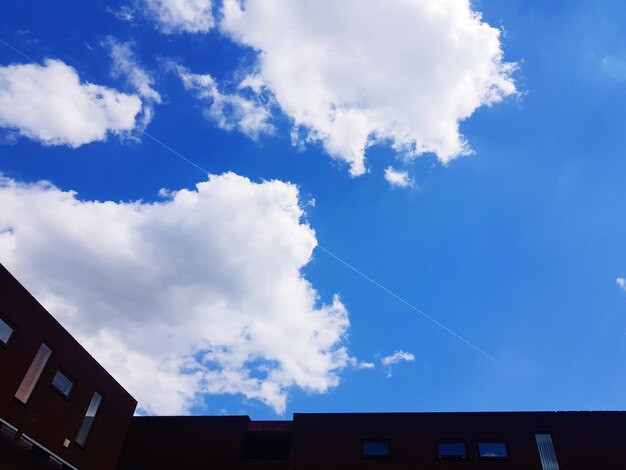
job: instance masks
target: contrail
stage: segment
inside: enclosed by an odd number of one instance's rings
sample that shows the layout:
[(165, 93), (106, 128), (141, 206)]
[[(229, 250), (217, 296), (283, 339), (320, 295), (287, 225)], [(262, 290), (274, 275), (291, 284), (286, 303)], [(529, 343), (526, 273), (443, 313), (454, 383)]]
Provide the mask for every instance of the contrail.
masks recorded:
[(496, 359), (466, 339), (427, 314), (404, 299), (362, 272), (349, 263), (322, 246), (318, 244), (317, 247), (338, 261), (354, 271), (367, 280), (412, 309), (424, 317), (444, 330), (494, 362), (498, 362)]

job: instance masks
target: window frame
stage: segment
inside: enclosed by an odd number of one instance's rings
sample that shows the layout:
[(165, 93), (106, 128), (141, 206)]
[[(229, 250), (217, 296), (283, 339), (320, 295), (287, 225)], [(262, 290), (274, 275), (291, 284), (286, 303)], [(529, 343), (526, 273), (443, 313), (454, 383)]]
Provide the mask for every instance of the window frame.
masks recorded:
[(0, 341), (0, 347), (4, 348), (6, 349), (12, 341), (15, 336), (17, 329), (14, 323), (9, 320), (6, 315), (4, 315), (1, 311), (0, 313), (0, 321), (4, 322), (12, 331), (8, 338), (6, 342), (4, 342), (1, 338)]
[[(560, 468), (558, 456), (556, 451), (556, 447), (554, 443), (553, 434), (550, 430), (543, 432), (534, 432), (536, 447), (541, 466), (542, 469), (551, 468)], [(540, 444), (538, 437), (545, 438), (547, 439)]]
[[(481, 460), (510, 460), (510, 452), (508, 442), (506, 439), (478, 439), (476, 444), (478, 457)], [(481, 455), (480, 446), (482, 444), (504, 444), (506, 452), (506, 456), (485, 456)]]
[[(374, 460), (386, 460), (390, 459), (391, 451), (391, 447), (389, 439), (379, 438), (366, 438), (361, 440), (361, 458), (369, 460), (373, 459)], [(387, 452), (386, 455), (367, 455), (366, 456), (364, 446), (369, 443), (374, 444), (386, 444), (387, 448)]]
[[(74, 389), (77, 383), (73, 376), (69, 374), (62, 367), (58, 367), (50, 383), (50, 387), (54, 390), (65, 399), (69, 401), (74, 391)], [(59, 373), (61, 374), (72, 383), (71, 389), (67, 395), (59, 388), (55, 386), (54, 381), (56, 377)]]
[[(36, 352), (30, 365), (21, 381), (17, 391), (15, 393), (13, 398), (26, 407), (35, 389), (40, 382), (45, 370), (48, 365), (50, 359), (54, 352), (54, 350), (48, 343), (42, 342)], [(38, 358), (42, 363), (36, 368), (35, 363)], [(40, 358), (40, 353), (45, 356), (45, 358)], [(42, 352), (45, 347), (48, 351), (46, 355), (46, 351)], [(29, 382), (25, 382), (27, 378), (31, 378)]]
[[(468, 460), (468, 449), (467, 440), (463, 439), (438, 439), (437, 442), (437, 454), (438, 460)], [(462, 444), (464, 449), (464, 455), (442, 455), (440, 451), (440, 444)]]
[[(84, 450), (88, 443), (90, 436), (93, 431), (94, 424), (99, 413), (102, 407), (102, 403), (104, 400), (104, 395), (99, 390), (95, 390), (92, 395), (92, 397), (87, 408), (84, 413), (83, 420), (74, 440), (75, 444), (80, 448)], [(82, 431), (88, 417), (89, 410), (94, 399), (97, 394), (100, 398), (98, 404), (92, 418), (93, 418), (88, 428), (85, 432), (85, 436), (83, 442), (79, 442), (78, 438), (80, 437)]]

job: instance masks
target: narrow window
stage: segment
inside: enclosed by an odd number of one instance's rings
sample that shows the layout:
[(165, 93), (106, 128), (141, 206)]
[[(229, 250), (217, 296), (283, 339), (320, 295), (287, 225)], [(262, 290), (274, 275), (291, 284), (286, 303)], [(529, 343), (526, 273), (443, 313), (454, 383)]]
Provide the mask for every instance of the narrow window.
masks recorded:
[(502, 459), (508, 457), (508, 451), (507, 446), (505, 442), (486, 442), (479, 442), (478, 446), (479, 448), (479, 457), (487, 459)]
[(366, 440), (362, 442), (362, 457), (369, 458), (389, 458), (389, 442), (384, 440)]
[(79, 446), (84, 447), (89, 434), (93, 424), (94, 420), (102, 399), (101, 395), (96, 392), (93, 396), (90, 404), (87, 411), (80, 429), (76, 438), (76, 442)]
[(65, 397), (69, 398), (73, 388), (74, 382), (62, 372), (58, 370), (55, 375), (51, 384), (52, 387)]
[(1, 318), (0, 319), (0, 343), (4, 346), (6, 346), (11, 338), (13, 334), (14, 330), (14, 328)]
[(538, 450), (543, 470), (559, 470), (559, 467), (551, 436), (550, 434), (536, 434), (535, 436)]
[(438, 454), (440, 459), (462, 459), (466, 458), (466, 446), (464, 441), (448, 441), (444, 442), (438, 442)]
[(51, 354), (52, 350), (47, 345), (43, 344), (40, 347), (14, 397), (26, 404)]

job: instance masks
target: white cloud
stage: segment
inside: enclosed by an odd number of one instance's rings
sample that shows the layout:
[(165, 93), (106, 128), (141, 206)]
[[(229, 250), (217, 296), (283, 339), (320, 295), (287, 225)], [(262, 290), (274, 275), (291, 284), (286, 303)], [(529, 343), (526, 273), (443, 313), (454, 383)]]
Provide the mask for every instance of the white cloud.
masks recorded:
[(355, 369), (360, 370), (369, 369), (373, 369), (375, 368), (375, 364), (371, 362), (361, 361), (354, 357), (349, 358), (349, 364)]
[(135, 19), (135, 11), (130, 5), (124, 5), (117, 9), (113, 9), (107, 6), (107, 11), (114, 15), (119, 21), (129, 22)]
[(214, 21), (212, 13), (212, 0), (144, 0), (145, 8), (147, 12), (158, 24), (159, 28), (162, 32), (167, 34), (184, 33), (207, 33), (214, 25)]
[(391, 370), (391, 366), (392, 366), (402, 361), (414, 362), (415, 358), (413, 354), (400, 350), (389, 356), (387, 356), (381, 359), (381, 363), (387, 367), (387, 376), (390, 377), (392, 376)]
[(338, 373), (353, 362), (342, 342), (349, 325), (347, 310), (336, 295), (331, 304), (321, 305), (316, 291), (301, 273), (317, 243), (314, 231), (303, 222), (297, 186), (279, 181), (254, 182), (229, 172), (198, 184), (196, 189), (161, 193), (168, 198), (163, 203), (82, 201), (73, 191), (63, 191), (49, 183), (23, 184), (7, 178), (0, 179), (0, 260), (137, 399), (143, 411), (161, 414), (182, 414), (206, 394), (238, 393), (264, 402), (279, 412), (284, 411), (289, 387), (300, 387), (312, 392), (324, 392), (338, 383)]
[(121, 93), (113, 89), (89, 83), (81, 83), (78, 75), (75, 69), (58, 60), (47, 59), (44, 65), (32, 64), (11, 65), (0, 67), (0, 127), (15, 129), (22, 135), (41, 142), (45, 145), (66, 145), (77, 147), (90, 142), (106, 140), (108, 132), (120, 133), (132, 130), (136, 124), (136, 116), (141, 112), (141, 100), (137, 96)]
[(117, 77), (123, 76), (127, 78), (128, 82), (135, 88), (141, 97), (153, 101), (157, 103), (161, 103), (161, 96), (156, 90), (152, 88), (154, 81), (152, 77), (143, 69), (137, 63), (129, 43), (121, 43), (110, 37), (105, 43), (111, 50), (111, 57), (113, 61), (113, 74)]
[(472, 152), (459, 130), (459, 122), (468, 117), (480, 106), (493, 104), (516, 91), (511, 75), (515, 66), (504, 63), (499, 37), (500, 31), (483, 22), (468, 0), (346, 0), (339, 2), (332, 0), (224, 0), (220, 29), (235, 40), (258, 51), (258, 73), (273, 93), (283, 112), (293, 119), (295, 128), (306, 131), (305, 141), (321, 141), (329, 155), (349, 163), (351, 175), (357, 176), (366, 172), (365, 149), (376, 142), (389, 141), (394, 148), (409, 158), (427, 152), (434, 152), (442, 163)]
[(396, 187), (403, 188), (413, 187), (415, 183), (413, 178), (410, 177), (408, 171), (397, 170), (390, 166), (385, 169), (384, 176), (387, 181), (392, 187)]
[(250, 88), (255, 94), (260, 94), (265, 87), (266, 89), (266, 85), (262, 78), (257, 74), (252, 74), (245, 76), (243, 80), (238, 84), (238, 88), (241, 89)]
[(224, 93), (220, 91), (217, 83), (210, 74), (195, 74), (190, 72), (182, 66), (174, 66), (186, 90), (194, 91), (199, 99), (207, 101), (209, 106), (205, 110), (205, 116), (216, 123), (221, 128), (230, 131), (236, 129), (251, 138), (256, 140), (262, 134), (270, 134), (274, 133), (274, 128), (269, 122), (271, 115), (268, 104), (261, 99), (262, 84), (254, 77), (248, 76), (238, 84), (238, 89), (250, 89), (254, 95), (251, 99), (239, 93)]
[(384, 357), (381, 361), (383, 365), (387, 366), (396, 364), (402, 361), (414, 362), (414, 354), (405, 352), (401, 350), (394, 353), (393, 355)]
[(621, 289), (626, 291), (626, 279), (622, 278), (623, 277), (619, 277), (616, 279), (616, 283)]
[(143, 131), (151, 120), (154, 113), (154, 103), (161, 103), (161, 96), (153, 87), (154, 81), (150, 74), (138, 65), (136, 61), (132, 50), (129, 43), (121, 43), (110, 37), (105, 41), (105, 45), (109, 47), (113, 66), (112, 72), (115, 77), (125, 77), (129, 84), (136, 90), (138, 94), (143, 100), (141, 123), (139, 127)]

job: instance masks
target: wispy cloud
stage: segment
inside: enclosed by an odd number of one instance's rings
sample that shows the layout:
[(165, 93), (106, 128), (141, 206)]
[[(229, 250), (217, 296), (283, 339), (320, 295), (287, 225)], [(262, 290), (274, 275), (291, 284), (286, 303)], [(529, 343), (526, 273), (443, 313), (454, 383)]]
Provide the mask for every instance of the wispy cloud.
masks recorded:
[(399, 350), (393, 354), (382, 358), (381, 362), (383, 366), (387, 367), (387, 376), (390, 377), (392, 376), (392, 366), (399, 363), (403, 361), (410, 362), (414, 362), (415, 358), (413, 354)]
[(350, 359), (350, 365), (355, 369), (360, 370), (373, 369), (376, 367), (374, 363), (365, 361), (359, 361), (357, 358), (353, 357), (351, 358)]
[[(261, 82), (253, 77), (247, 77), (238, 84), (237, 91), (230, 93), (221, 91), (217, 83), (210, 74), (196, 74), (179, 65), (173, 64), (172, 66), (181, 79), (186, 90), (193, 91), (199, 99), (206, 101), (205, 116), (214, 122), (221, 128), (229, 131), (236, 129), (256, 141), (261, 134), (271, 134), (276, 130), (270, 122), (271, 116), (270, 107), (260, 94), (263, 88)], [(248, 89), (253, 92), (251, 97), (247, 97), (242, 94), (242, 89)]]
[(618, 277), (616, 280), (616, 283), (620, 289), (626, 291), (626, 279), (622, 277)]
[(212, 0), (143, 0), (143, 4), (145, 11), (150, 17), (156, 21), (160, 31), (166, 34), (187, 33), (207, 33), (214, 25), (214, 20), (212, 12)]
[(161, 95), (153, 88), (154, 80), (151, 75), (138, 64), (132, 51), (130, 43), (122, 43), (118, 41), (113, 37), (109, 37), (104, 41), (104, 45), (110, 48), (110, 53), (113, 63), (112, 74), (116, 77), (125, 77), (129, 85), (134, 88), (143, 101), (142, 116), (141, 121), (140, 130), (144, 130), (152, 119), (154, 112), (154, 104), (161, 103)]
[(135, 12), (134, 8), (129, 5), (124, 5), (116, 9), (112, 9), (114, 8), (107, 7), (107, 11), (113, 15), (121, 21), (129, 22), (135, 19)]

